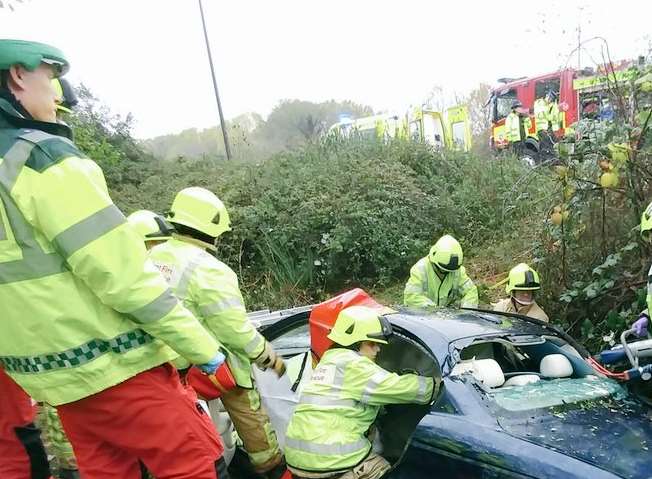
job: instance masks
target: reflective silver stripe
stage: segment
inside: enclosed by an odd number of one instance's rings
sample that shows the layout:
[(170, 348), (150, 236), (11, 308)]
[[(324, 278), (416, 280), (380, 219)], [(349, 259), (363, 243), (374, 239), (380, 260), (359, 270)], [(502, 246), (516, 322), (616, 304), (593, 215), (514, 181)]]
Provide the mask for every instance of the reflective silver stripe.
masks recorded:
[(64, 260), (56, 253), (46, 254), (36, 239), (33, 227), (27, 222), (10, 195), (20, 173), (35, 146), (31, 141), (40, 141), (52, 137), (42, 131), (32, 131), (26, 133), (18, 140), (11, 147), (3, 156), (3, 160), (0, 164), (0, 198), (5, 208), (5, 212), (16, 242), (21, 248), (23, 259), (0, 263), (0, 284), (4, 284), (40, 278), (67, 271)]
[(175, 292), (179, 298), (184, 299), (188, 296), (188, 289), (190, 280), (195, 270), (201, 265), (204, 253), (203, 251), (199, 251), (198, 254), (191, 259), (184, 268), (180, 275), (176, 284), (170, 284), (175, 290)]
[(352, 443), (340, 444), (323, 444), (287, 437), (286, 438), (286, 446), (303, 452), (315, 454), (332, 455), (346, 455), (369, 449), (370, 445), (369, 441), (364, 438)]
[(128, 314), (140, 323), (148, 323), (156, 321), (164, 317), (172, 311), (179, 303), (178, 299), (174, 295), (171, 289), (166, 289), (161, 295), (151, 302), (137, 310)]
[(300, 398), (299, 404), (305, 404), (321, 406), (343, 407), (354, 408), (356, 407), (357, 403), (355, 400), (345, 399), (336, 399), (328, 396), (318, 395), (303, 393)]
[(114, 229), (118, 226), (126, 221), (124, 216), (121, 212), (115, 205), (111, 204), (68, 228), (59, 234), (54, 238), (53, 242), (66, 258), (68, 258), (80, 249)]
[(244, 346), (244, 350), (247, 355), (248, 353), (248, 355), (252, 353), (264, 342), (264, 338), (257, 332), (256, 331), (255, 337)]
[(375, 373), (369, 380), (365, 386), (363, 390), (361, 398), (361, 402), (366, 403), (371, 399), (376, 390), (381, 384), (390, 374), (388, 372), (380, 370)]
[(0, 263), (0, 284), (5, 284), (40, 278), (68, 271), (65, 264), (65, 260), (57, 253), (45, 254), (31, 250), (23, 250), (23, 260)]
[(236, 297), (236, 298), (225, 299), (206, 305), (198, 307), (202, 316), (208, 316), (216, 314), (231, 309), (240, 308), (244, 310), (245, 308), (243, 303), (241, 299)]
[(3, 241), (7, 239), (7, 235), (6, 230), (4, 225), (4, 221), (5, 221), (1, 214), (0, 215), (0, 241)]
[(416, 400), (419, 402), (425, 402), (430, 398), (426, 398), (427, 384), (426, 378), (422, 376), (417, 376), (419, 388), (417, 394)]

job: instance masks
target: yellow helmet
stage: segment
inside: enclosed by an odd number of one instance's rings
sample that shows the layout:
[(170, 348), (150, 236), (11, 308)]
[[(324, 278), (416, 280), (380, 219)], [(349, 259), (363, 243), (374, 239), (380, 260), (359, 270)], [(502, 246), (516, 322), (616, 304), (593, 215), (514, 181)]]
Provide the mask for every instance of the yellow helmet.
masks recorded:
[(132, 228), (142, 237), (144, 242), (151, 241), (164, 241), (170, 239), (173, 232), (173, 228), (162, 216), (147, 210), (140, 210), (133, 213), (127, 217), (127, 221)]
[(213, 193), (205, 188), (197, 187), (190, 187), (182, 190), (177, 194), (168, 213), (167, 220), (174, 224), (183, 225), (205, 234), (213, 238), (217, 238), (223, 233), (231, 230), (229, 214), (225, 206), (219, 198)]
[(540, 289), (540, 281), (538, 273), (528, 265), (524, 263), (521, 263), (511, 269), (508, 276), (508, 281), (505, 289), (508, 294), (515, 290), (519, 290), (532, 291)]
[(392, 334), (392, 328), (387, 318), (378, 314), (377, 310), (362, 306), (352, 306), (341, 310), (331, 331), (327, 337), (335, 343), (344, 346), (348, 346), (363, 341), (369, 341), (386, 344), (388, 339)]
[(641, 217), (640, 231), (643, 238), (646, 239), (650, 236), (650, 232), (652, 229), (652, 201), (643, 213)]
[(429, 259), (432, 264), (445, 271), (451, 272), (461, 268), (463, 261), (463, 252), (461, 246), (457, 240), (450, 235), (443, 235), (431, 248), (429, 254)]

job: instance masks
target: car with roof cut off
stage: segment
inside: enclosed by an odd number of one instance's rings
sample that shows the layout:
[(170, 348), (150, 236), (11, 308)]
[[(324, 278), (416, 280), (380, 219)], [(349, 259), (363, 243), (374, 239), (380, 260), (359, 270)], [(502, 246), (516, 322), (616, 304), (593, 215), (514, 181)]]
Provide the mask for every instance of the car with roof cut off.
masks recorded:
[[(586, 361), (588, 354), (581, 345), (552, 325), (518, 315), (477, 310), (442, 309), (433, 311), (400, 309), (386, 314), (395, 331), (388, 345), (383, 347), (377, 359), (382, 368), (398, 373), (413, 372), (434, 377), (442, 383), (432, 405), (394, 405), (385, 407), (379, 415), (373, 449), (388, 459), (394, 467), (387, 477), (410, 479), (445, 477), (449, 479), (486, 478), (617, 478), (652, 479), (652, 409), (615, 381), (599, 374)], [(256, 371), (261, 396), (282, 444), (289, 419), (321, 351), (316, 351), (316, 345), (322, 338), (310, 337), (321, 334), (312, 321), (314, 309), (283, 317), (261, 326), (262, 332), (286, 361), (289, 373), (279, 379), (271, 372)]]

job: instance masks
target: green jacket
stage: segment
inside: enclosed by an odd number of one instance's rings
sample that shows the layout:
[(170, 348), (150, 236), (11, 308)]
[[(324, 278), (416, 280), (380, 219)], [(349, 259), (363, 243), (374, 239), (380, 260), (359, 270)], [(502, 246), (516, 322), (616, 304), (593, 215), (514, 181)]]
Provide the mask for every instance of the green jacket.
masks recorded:
[(327, 351), (313, 372), (311, 379), (303, 391), (298, 404), (289, 423), (286, 436), (285, 458), (288, 464), (295, 468), (314, 472), (347, 470), (360, 463), (370, 452), (371, 444), (366, 436), (382, 405), (414, 403), (427, 404), (433, 397), (434, 379), (412, 374), (399, 375), (386, 371), (371, 360), (349, 349), (335, 348)]
[(464, 266), (460, 267), (457, 271), (448, 273), (442, 279), (438, 276), (428, 258), (424, 257), (417, 262), (411, 269), (409, 279), (405, 286), (404, 293), (404, 305), (421, 308), (454, 306), (459, 302), (461, 307), (477, 307), (479, 300), (477, 288), (467, 275)]
[[(204, 249), (207, 245), (186, 237), (176, 235), (173, 239), (155, 247), (150, 251), (150, 257), (168, 281), (177, 296), (183, 301), (184, 305), (196, 315), (202, 324), (223, 346), (227, 351), (227, 362), (239, 386), (249, 388), (253, 386), (252, 379), (251, 362), (263, 352), (265, 341), (248, 319), (243, 299), (239, 289), (237, 276), (228, 266), (218, 260)], [(174, 364), (179, 368), (189, 367), (188, 361), (180, 360)]]
[(56, 405), (75, 401), (106, 389), (176, 357), (175, 351), (196, 362), (208, 362), (220, 347), (175, 297), (152, 263), (148, 261), (142, 239), (126, 225), (124, 216), (111, 201), (101, 169), (81, 153), (70, 140), (70, 131), (66, 126), (25, 119), (5, 98), (0, 98), (0, 303), (2, 307), (2, 333), (0, 337), (0, 364), (34, 399)]

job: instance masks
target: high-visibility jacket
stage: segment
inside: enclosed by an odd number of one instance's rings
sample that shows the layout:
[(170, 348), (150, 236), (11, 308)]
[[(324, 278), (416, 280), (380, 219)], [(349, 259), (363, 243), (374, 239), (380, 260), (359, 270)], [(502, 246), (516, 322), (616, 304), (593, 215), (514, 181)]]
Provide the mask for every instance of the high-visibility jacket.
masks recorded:
[[(207, 252), (199, 243), (185, 236), (176, 236), (167, 242), (156, 246), (150, 252), (150, 257), (187, 308), (192, 311), (204, 326), (226, 349), (227, 362), (238, 385), (242, 387), (252, 388), (252, 379), (251, 362), (264, 351), (265, 340), (255, 328), (248, 318), (236, 275), (229, 267)], [(181, 359), (174, 364), (179, 368), (187, 367), (190, 363)]]
[(539, 305), (534, 301), (529, 305), (521, 305), (518, 309), (511, 298), (506, 298), (493, 305), (493, 311), (515, 313), (534, 318), (545, 322), (549, 322), (549, 318)]
[(549, 124), (549, 106), (545, 99), (539, 97), (534, 103), (533, 109), (534, 111), (536, 132), (544, 130), (548, 130)]
[(375, 420), (381, 405), (410, 403), (427, 404), (433, 397), (434, 379), (412, 374), (399, 375), (386, 371), (368, 358), (348, 349), (336, 348), (327, 351), (313, 372), (310, 382), (305, 387), (287, 428), (285, 454), (287, 463), (294, 468), (315, 472), (344, 470), (355, 466), (367, 456), (371, 449), (371, 444), (365, 435)]
[(410, 269), (410, 277), (404, 288), (404, 304), (407, 306), (424, 308), (431, 307), (442, 307), (453, 306), (459, 302), (461, 307), (477, 307), (479, 300), (477, 287), (468, 276), (463, 266), (454, 272), (450, 272), (441, 278), (438, 275), (428, 257), (423, 257)]
[(142, 240), (126, 223), (123, 215), (111, 200), (101, 169), (77, 149), (70, 139), (70, 129), (64, 125), (25, 119), (9, 101), (0, 98), (0, 306), (0, 364), (33, 399), (55, 405), (72, 402), (104, 390), (176, 357), (178, 353), (197, 363), (209, 362), (220, 346), (179, 302), (147, 256)]
[(562, 122), (562, 112), (560, 111), (559, 106), (557, 102), (550, 102), (548, 109), (548, 119), (550, 123), (553, 132), (560, 130)]
[(515, 112), (510, 112), (510, 114), (506, 117), (505, 122), (505, 134), (507, 142), (517, 142), (522, 140), (521, 133), (521, 127), (520, 116)]

